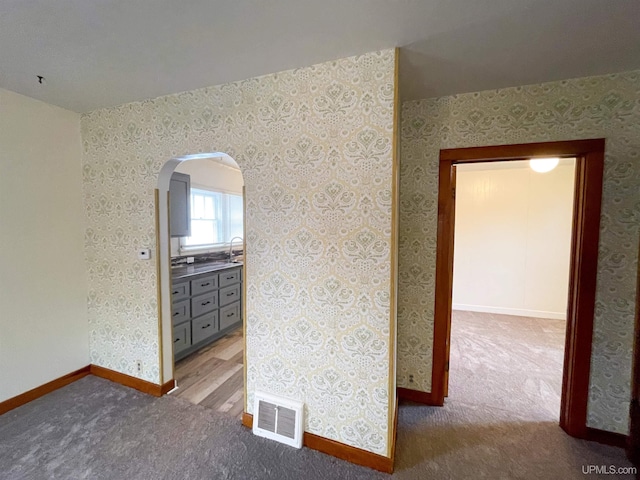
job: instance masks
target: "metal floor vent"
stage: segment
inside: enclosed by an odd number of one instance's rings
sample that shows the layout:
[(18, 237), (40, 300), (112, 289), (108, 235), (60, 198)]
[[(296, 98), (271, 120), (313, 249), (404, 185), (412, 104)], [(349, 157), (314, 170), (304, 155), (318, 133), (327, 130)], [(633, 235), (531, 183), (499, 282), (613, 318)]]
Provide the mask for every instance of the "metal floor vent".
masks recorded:
[(254, 413), (256, 418), (253, 424), (253, 434), (271, 439), (298, 448), (302, 448), (303, 430), (303, 403), (269, 394), (260, 392), (255, 393)]

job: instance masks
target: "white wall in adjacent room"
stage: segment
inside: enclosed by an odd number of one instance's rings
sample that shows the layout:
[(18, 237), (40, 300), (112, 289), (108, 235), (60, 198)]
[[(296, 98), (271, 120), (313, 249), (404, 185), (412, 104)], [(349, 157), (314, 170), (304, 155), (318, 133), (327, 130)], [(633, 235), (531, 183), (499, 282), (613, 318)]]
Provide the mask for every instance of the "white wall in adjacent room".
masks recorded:
[[(214, 159), (196, 159), (183, 162), (174, 171), (190, 175), (191, 187), (242, 195), (244, 183), (242, 174), (239, 168), (223, 164)], [(181, 255), (180, 248), (179, 238), (175, 237), (170, 239), (171, 256), (173, 257)], [(232, 162), (231, 160), (225, 159), (226, 162)]]
[(242, 174), (239, 167), (233, 167), (219, 163), (213, 159), (196, 159), (181, 163), (176, 169), (177, 172), (184, 173), (190, 175), (192, 187), (203, 187), (207, 189), (229, 193), (242, 194), (242, 189), (244, 184)]
[(82, 188), (80, 119), (78, 114), (0, 88), (0, 250), (3, 254), (0, 269), (0, 402), (53, 380), (89, 364), (87, 309), (87, 284), (84, 257), (84, 223)]
[(505, 162), (457, 166), (456, 192), (453, 309), (564, 319), (566, 315), (572, 218), (575, 160), (567, 159), (549, 173), (537, 173), (528, 168), (528, 162)]

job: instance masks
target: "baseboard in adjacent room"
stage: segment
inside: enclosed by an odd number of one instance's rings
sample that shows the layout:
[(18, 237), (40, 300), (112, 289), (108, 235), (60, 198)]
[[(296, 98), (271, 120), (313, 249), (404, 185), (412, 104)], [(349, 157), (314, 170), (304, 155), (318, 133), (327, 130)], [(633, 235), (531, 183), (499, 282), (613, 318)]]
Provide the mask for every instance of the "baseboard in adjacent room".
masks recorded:
[(37, 387), (0, 403), (0, 415), (32, 401), (49, 393), (67, 385), (89, 374), (90, 372), (90, 365), (82, 368)]
[(442, 406), (442, 404), (434, 401), (430, 392), (424, 392), (405, 388), (401, 387), (397, 387), (396, 391), (397, 393), (397, 398), (400, 400), (406, 400), (427, 405), (432, 406)]
[(159, 397), (165, 394), (175, 387), (175, 381), (171, 380), (164, 384), (160, 385), (134, 377), (109, 369), (92, 364), (90, 367), (90, 373), (94, 375), (114, 382), (140, 391), (151, 395)]
[(468, 311), (518, 316), (562, 320), (566, 320), (566, 312), (557, 312), (533, 310), (499, 307), (479, 305), (453, 304), (452, 306), (452, 310)]
[[(364, 466), (379, 471), (386, 473), (393, 473), (393, 469), (394, 459), (386, 457), (319, 436), (308, 432), (304, 432), (303, 439), (304, 446), (358, 465)], [(242, 416), (242, 424), (249, 428), (253, 428), (253, 415), (244, 412)]]
[(584, 438), (586, 440), (593, 441), (599, 443), (622, 448), (626, 447), (628, 437), (626, 435), (607, 431), (593, 428), (591, 427), (586, 427), (586, 432)]

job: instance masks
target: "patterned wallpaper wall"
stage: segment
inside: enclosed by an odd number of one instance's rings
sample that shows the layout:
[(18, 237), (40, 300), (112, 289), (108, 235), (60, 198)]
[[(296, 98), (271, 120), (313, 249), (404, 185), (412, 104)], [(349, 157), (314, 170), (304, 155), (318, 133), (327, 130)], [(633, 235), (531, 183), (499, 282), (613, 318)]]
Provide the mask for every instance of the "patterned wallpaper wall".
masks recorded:
[(135, 360), (143, 360), (143, 379), (159, 383), (156, 281), (155, 263), (136, 260), (136, 248), (155, 245), (154, 192), (161, 167), (170, 157), (221, 150), (232, 156), (242, 168), (246, 189), (247, 211), (247, 352), (249, 405), (252, 409), (254, 390), (259, 389), (303, 400), (307, 407), (306, 431), (387, 456), (387, 437), (392, 401), (390, 389), (390, 263), (394, 54), (393, 49), (290, 71), (92, 112), (81, 116), (84, 147), (84, 187), (87, 219), (86, 248), (89, 282), (90, 362), (136, 377)]
[(588, 426), (620, 433), (627, 433), (635, 292), (638, 236), (640, 221), (640, 70), (623, 74), (593, 77), (403, 103), (401, 137), (401, 172), (398, 339), (398, 386), (429, 392), (431, 387), (431, 375), (437, 211), (437, 171), (439, 149), (448, 148), (606, 137), (605, 177), (598, 270), (596, 310), (588, 417)]

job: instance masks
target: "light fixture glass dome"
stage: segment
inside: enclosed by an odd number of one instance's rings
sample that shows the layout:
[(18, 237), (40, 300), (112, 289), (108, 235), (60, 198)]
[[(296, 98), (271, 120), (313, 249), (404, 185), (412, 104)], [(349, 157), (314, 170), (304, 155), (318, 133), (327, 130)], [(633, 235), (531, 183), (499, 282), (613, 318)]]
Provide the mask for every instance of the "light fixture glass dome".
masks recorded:
[(548, 172), (552, 170), (557, 166), (559, 162), (559, 158), (554, 157), (552, 158), (536, 158), (529, 161), (531, 169), (539, 173), (543, 173)]

